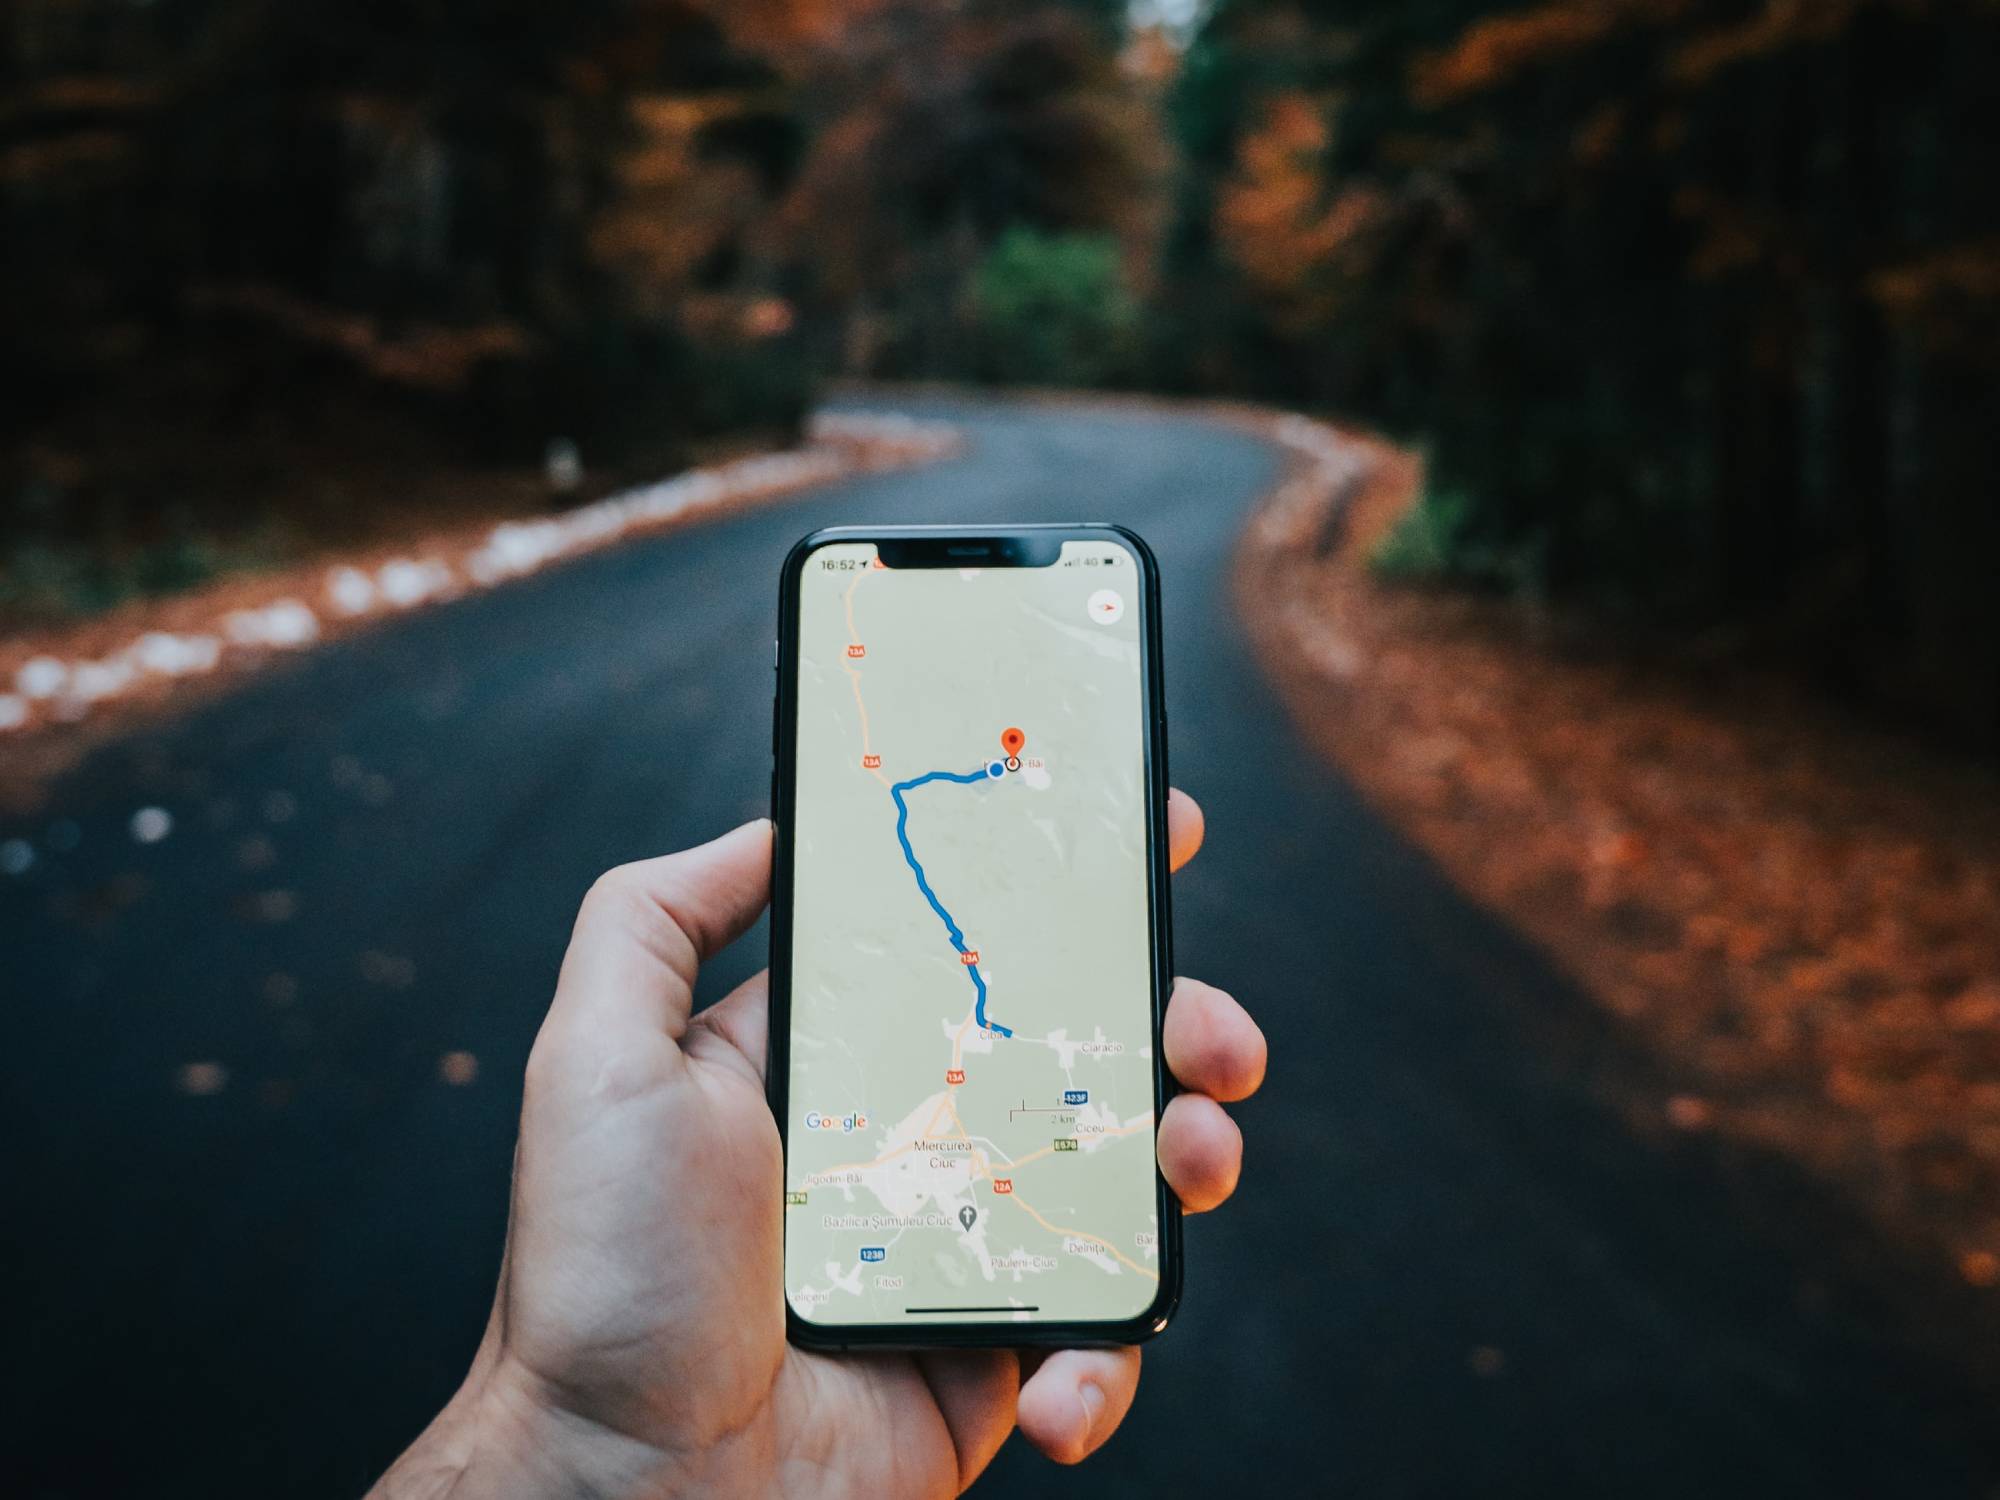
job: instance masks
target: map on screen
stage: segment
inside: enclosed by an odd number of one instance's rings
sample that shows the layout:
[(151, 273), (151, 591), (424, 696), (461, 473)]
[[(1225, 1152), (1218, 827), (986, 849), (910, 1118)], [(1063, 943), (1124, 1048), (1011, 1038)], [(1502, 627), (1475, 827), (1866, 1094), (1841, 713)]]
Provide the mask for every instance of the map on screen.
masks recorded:
[(1154, 1119), (1141, 572), (1122, 541), (1068, 541), (1050, 567), (885, 568), (871, 543), (828, 543), (809, 554), (800, 577), (786, 1204), (786, 1295), (798, 1315), (819, 1324), (1127, 1320), (1151, 1307), (1159, 1288)]

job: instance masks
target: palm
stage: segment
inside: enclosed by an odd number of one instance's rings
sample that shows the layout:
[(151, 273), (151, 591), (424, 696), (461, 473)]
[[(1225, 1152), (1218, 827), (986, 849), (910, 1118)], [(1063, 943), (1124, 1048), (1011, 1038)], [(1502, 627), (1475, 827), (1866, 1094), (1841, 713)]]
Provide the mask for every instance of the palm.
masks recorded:
[[(577, 1416), (664, 1453), (707, 1453), (725, 1444), (749, 1450), (816, 1492), (852, 1488), (883, 1495), (951, 1494), (959, 1487), (959, 1461), (951, 1432), (918, 1360), (909, 1356), (828, 1357), (792, 1349), (770, 1288), (782, 1282), (781, 1147), (760, 1077), (761, 1045), (753, 1060), (727, 1022), (765, 1004), (761, 975), (738, 999), (691, 1024), (678, 1049), (665, 1036), (598, 1036), (590, 1046), (539, 1050), (531, 1069), (524, 1112), (516, 1220), (503, 1286), (509, 1352)], [(1005, 1378), (1012, 1355), (971, 1356)]]

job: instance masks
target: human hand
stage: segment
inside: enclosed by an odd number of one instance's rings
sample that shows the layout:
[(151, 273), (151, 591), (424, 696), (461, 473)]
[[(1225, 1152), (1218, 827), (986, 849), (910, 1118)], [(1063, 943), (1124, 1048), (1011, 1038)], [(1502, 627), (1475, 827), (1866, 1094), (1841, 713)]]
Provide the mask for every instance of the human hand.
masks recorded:
[[(697, 965), (749, 929), (769, 898), (771, 825), (759, 820), (700, 848), (611, 870), (583, 901), (552, 1005), (528, 1061), (508, 1236), (494, 1308), (468, 1378), (454, 1400), (376, 1487), (380, 1497), (860, 1493), (876, 1497), (954, 1495), (974, 1481), (1015, 1426), (1050, 1458), (1076, 1463), (1100, 1446), (1123, 1420), (1137, 1390), (1138, 1349), (1064, 1350), (1040, 1358), (988, 1350), (826, 1356), (787, 1344), (782, 1289), (782, 1148), (764, 1093), (768, 976), (761, 973), (704, 1014), (690, 1015)], [(1233, 998), (1187, 978), (1176, 982), (1164, 1027), (1164, 1059), (1185, 1090), (1168, 1103), (1156, 1131), (1160, 1169), (1188, 1212), (1214, 1208), (1235, 1189), (1242, 1139), (1219, 1102), (1246, 1098), (1263, 1080), (1264, 1037)], [(1173, 868), (1186, 864), (1202, 842), (1200, 809), (1177, 791), (1168, 806)]]

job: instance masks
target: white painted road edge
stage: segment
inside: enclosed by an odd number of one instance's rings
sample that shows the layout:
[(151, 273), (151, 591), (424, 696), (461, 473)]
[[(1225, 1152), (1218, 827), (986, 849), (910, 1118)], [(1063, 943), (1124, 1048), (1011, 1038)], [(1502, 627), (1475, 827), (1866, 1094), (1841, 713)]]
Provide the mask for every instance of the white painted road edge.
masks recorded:
[(958, 427), (892, 413), (841, 411), (815, 414), (804, 447), (695, 469), (542, 519), (502, 522), (462, 556), (400, 556), (368, 569), (345, 563), (328, 568), (318, 601), (287, 597), (225, 614), (204, 632), (149, 631), (103, 658), (65, 660), (51, 654), (33, 657), (18, 668), (10, 691), (0, 691), (0, 734), (84, 719), (95, 707), (141, 688), (203, 676), (231, 661), (308, 648), (320, 640), (329, 624), (441, 602), (531, 575), (559, 560), (605, 546), (637, 531), (652, 529), (747, 499), (773, 497), (878, 468), (930, 461), (956, 451), (963, 439)]
[(1278, 417), (1270, 423), (1270, 436), (1305, 460), (1262, 502), (1252, 523), (1261, 543), (1291, 545), (1322, 523), (1328, 502), (1355, 486), (1372, 470), (1373, 460), (1368, 448), (1328, 424), (1295, 414)]

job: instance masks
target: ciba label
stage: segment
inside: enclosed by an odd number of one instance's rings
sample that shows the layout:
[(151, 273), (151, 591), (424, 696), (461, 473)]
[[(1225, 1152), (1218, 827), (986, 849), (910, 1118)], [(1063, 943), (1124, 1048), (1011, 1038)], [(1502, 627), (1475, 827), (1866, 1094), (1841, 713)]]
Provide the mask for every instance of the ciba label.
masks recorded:
[(804, 1117), (805, 1128), (810, 1131), (838, 1131), (849, 1135), (867, 1126), (869, 1117), (858, 1111), (840, 1115), (809, 1110)]

